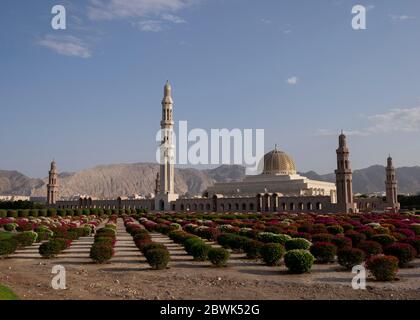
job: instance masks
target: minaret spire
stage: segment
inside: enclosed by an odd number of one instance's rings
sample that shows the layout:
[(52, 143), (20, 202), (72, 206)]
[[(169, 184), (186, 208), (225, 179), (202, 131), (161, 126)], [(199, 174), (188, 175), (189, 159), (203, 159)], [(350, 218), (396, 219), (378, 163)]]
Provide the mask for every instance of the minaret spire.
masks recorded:
[(50, 168), (48, 181), (47, 188), (47, 205), (51, 206), (56, 204), (59, 195), (58, 174), (55, 159), (51, 162), (51, 166)]
[(175, 147), (173, 143), (173, 130), (174, 126), (173, 113), (173, 109), (172, 88), (168, 80), (164, 87), (164, 95), (162, 101), (162, 119), (160, 123), (162, 140), (161, 139), (160, 153), (159, 191), (156, 196), (155, 203), (156, 210), (169, 211), (171, 208), (171, 201), (175, 201), (178, 197), (174, 192), (174, 173), (175, 151)]
[(388, 207), (392, 207), (392, 209), (397, 211), (400, 209), (400, 205), (398, 202), (397, 189), (397, 185), (396, 174), (391, 155), (387, 158), (386, 177), (385, 185), (386, 187), (386, 203)]
[(356, 209), (354, 204), (352, 184), (352, 171), (350, 167), (349, 155), (349, 151), (345, 134), (344, 135), (343, 130), (339, 137), (339, 146), (336, 151), (337, 157), (337, 170), (335, 170), (336, 177), (337, 197), (337, 201), (339, 209), (344, 213), (355, 212)]

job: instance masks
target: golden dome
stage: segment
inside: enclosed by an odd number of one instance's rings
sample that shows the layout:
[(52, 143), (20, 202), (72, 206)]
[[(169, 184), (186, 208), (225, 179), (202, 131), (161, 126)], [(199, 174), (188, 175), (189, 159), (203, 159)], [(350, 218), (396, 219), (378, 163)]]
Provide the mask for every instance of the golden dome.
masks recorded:
[(293, 159), (288, 155), (286, 153), (275, 148), (274, 150), (264, 155), (264, 165), (263, 174), (280, 175), (285, 175), (296, 174), (296, 167)]

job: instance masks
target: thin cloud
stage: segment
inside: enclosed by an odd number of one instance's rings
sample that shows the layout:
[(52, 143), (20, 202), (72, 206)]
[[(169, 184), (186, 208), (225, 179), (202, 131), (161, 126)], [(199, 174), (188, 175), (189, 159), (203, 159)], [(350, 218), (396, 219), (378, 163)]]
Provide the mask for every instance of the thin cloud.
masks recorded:
[(400, 21), (415, 20), (416, 18), (415, 16), (401, 15), (392, 15), (392, 14), (388, 16), (394, 21)]
[(139, 23), (140, 30), (147, 32), (159, 32), (163, 30), (163, 27), (160, 21), (154, 20), (148, 20), (140, 22)]
[(264, 18), (263, 17), (260, 21), (262, 22), (260, 23), (266, 24), (270, 24), (273, 22), (271, 20)]
[(186, 20), (178, 16), (170, 14), (163, 14), (162, 17), (162, 19), (176, 24), (186, 23)]
[(72, 36), (59, 36), (47, 35), (42, 39), (37, 42), (38, 45), (45, 47), (61, 55), (76, 57), (85, 58), (91, 58), (91, 52), (88, 46), (80, 39), (76, 37)]
[[(420, 105), (419, 107), (409, 108), (398, 108), (392, 109), (385, 113), (366, 116), (362, 116), (370, 125), (362, 129), (345, 131), (350, 135), (366, 136), (384, 133), (401, 132), (420, 132)], [(324, 136), (337, 135), (336, 131), (325, 129), (320, 129), (315, 135)]]
[(299, 78), (296, 76), (294, 76), (289, 78), (285, 81), (290, 85), (297, 85), (299, 81)]
[(198, 3), (202, 0), (90, 0), (90, 4), (87, 9), (88, 9), (87, 13), (89, 18), (93, 20), (109, 20), (122, 18), (137, 17), (142, 18), (155, 15), (156, 16), (172, 13), (193, 5)]

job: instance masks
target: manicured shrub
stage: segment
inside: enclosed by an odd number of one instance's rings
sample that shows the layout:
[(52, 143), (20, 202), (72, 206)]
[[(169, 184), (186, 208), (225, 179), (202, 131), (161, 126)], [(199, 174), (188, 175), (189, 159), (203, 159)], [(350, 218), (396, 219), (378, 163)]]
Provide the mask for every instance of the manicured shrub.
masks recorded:
[(296, 238), (286, 241), (285, 245), (285, 249), (288, 251), (296, 249), (302, 249), (307, 250), (311, 247), (312, 243), (306, 239), (302, 238)]
[(342, 236), (336, 236), (331, 240), (331, 244), (332, 243), (337, 246), (338, 249), (351, 248), (352, 246), (352, 240), (349, 238)]
[(417, 256), (420, 256), (420, 237), (416, 237), (416, 238), (405, 239), (401, 241), (401, 242), (410, 244), (416, 251), (417, 252)]
[(148, 243), (146, 244), (140, 249), (144, 256), (145, 254), (146, 256), (147, 251), (155, 249), (166, 249), (166, 248), (163, 244), (159, 243), (151, 242), (153, 243)]
[(97, 244), (109, 245), (109, 246), (113, 247), (114, 243), (114, 240), (112, 238), (108, 237), (104, 237), (98, 236), (100, 237), (95, 237), (94, 243)]
[(31, 246), (37, 239), (38, 236), (36, 232), (30, 231), (26, 231), (24, 232), (23, 232), (16, 234), (14, 238), (17, 242), (19, 247)]
[(347, 247), (339, 250), (337, 255), (338, 259), (338, 263), (348, 269), (352, 269), (355, 265), (359, 265), (362, 264), (365, 259), (365, 255), (364, 251), (360, 249)]
[(353, 247), (357, 247), (358, 244), (362, 241), (366, 240), (366, 235), (362, 233), (357, 232), (353, 230), (352, 230), (345, 232), (345, 236), (351, 239)]
[(226, 249), (220, 248), (211, 248), (208, 253), (208, 257), (211, 263), (216, 266), (218, 267), (222, 267), (226, 266), (228, 260), (230, 255), (228, 251)]
[(298, 249), (287, 251), (284, 258), (285, 264), (288, 269), (290, 273), (299, 274), (305, 273), (310, 271), (314, 262), (314, 258), (312, 254), (306, 250)]
[(342, 226), (338, 225), (330, 225), (332, 226), (327, 226), (326, 228), (329, 233), (335, 235), (344, 233), (344, 230)]
[(11, 254), (12, 254), (16, 251), (17, 247), (17, 243), (14, 239), (10, 239), (6, 240), (6, 239), (4, 240), (0, 240), (0, 256), (1, 258), (6, 257)]
[(285, 249), (281, 244), (275, 243), (267, 243), (261, 248), (260, 252), (262, 259), (266, 265), (273, 266), (278, 265), (280, 262), (285, 253)]
[(265, 243), (279, 243), (283, 245), (287, 242), (285, 241), (291, 240), (291, 238), (289, 235), (283, 234), (276, 234), (267, 232), (263, 232), (258, 234), (257, 239), (258, 240)]
[(10, 223), (3, 225), (4, 230), (7, 231), (12, 232), (10, 231), (15, 231), (17, 227), (17, 224), (15, 223)]
[(50, 241), (42, 243), (39, 247), (39, 252), (42, 257), (47, 259), (52, 258), (59, 254), (62, 250), (62, 244), (54, 239), (50, 240)]
[(317, 263), (326, 263), (333, 262), (337, 253), (337, 248), (334, 244), (327, 242), (317, 242), (313, 244), (313, 245), (310, 249), (310, 251), (315, 258)]
[(365, 252), (368, 257), (375, 255), (380, 254), (383, 252), (381, 244), (375, 241), (369, 240), (365, 240), (367, 241), (362, 241), (359, 243), (357, 247)]
[(415, 249), (409, 244), (405, 243), (395, 243), (388, 246), (384, 249), (384, 253), (387, 255), (394, 256), (399, 260), (399, 267), (405, 267), (410, 261), (414, 260), (417, 255), (417, 253)]
[(91, 248), (90, 253), (90, 258), (96, 263), (100, 264), (105, 263), (111, 259), (112, 258), (114, 254), (114, 250), (112, 246), (107, 244), (101, 243), (94, 243)]
[(100, 228), (102, 229), (98, 229), (96, 233), (97, 236), (102, 236), (115, 238), (116, 236), (116, 231), (114, 229), (110, 228)]
[(392, 244), (396, 242), (396, 238), (391, 235), (385, 234), (377, 234), (379, 235), (375, 235), (370, 239), (377, 242), (381, 244), (383, 248)]
[(184, 244), (185, 251), (190, 255), (192, 255), (192, 247), (197, 244), (205, 244), (205, 242), (201, 239), (197, 237), (198, 238), (191, 238), (185, 241)]
[(398, 271), (398, 266), (399, 262), (397, 258), (393, 256), (380, 255), (376, 255), (371, 257), (367, 260), (366, 265), (367, 269), (372, 273), (376, 280), (383, 281), (390, 281), (394, 280)]
[(260, 251), (264, 243), (256, 240), (251, 240), (253, 239), (246, 241), (244, 246), (244, 250), (246, 253), (248, 259), (257, 259), (259, 256), (260, 258)]
[(211, 246), (206, 244), (203, 241), (202, 243), (196, 242), (198, 243), (193, 244), (191, 248), (191, 254), (194, 258), (194, 260), (199, 261), (203, 261), (207, 260), (208, 257), (208, 253), (211, 248)]
[(145, 254), (147, 261), (152, 268), (157, 270), (161, 270), (166, 268), (168, 264), (170, 259), (170, 255), (167, 249), (165, 248), (166, 249), (159, 248), (161, 249), (154, 249), (148, 250)]
[(54, 238), (49, 241), (57, 244), (60, 249), (60, 251), (62, 251), (70, 247), (71, 243), (71, 240), (66, 239), (62, 238)]
[(53, 235), (53, 232), (50, 230), (44, 230), (46, 231), (41, 231), (37, 232), (38, 236), (37, 238), (37, 242), (39, 242), (51, 239)]
[(318, 234), (314, 234), (312, 237), (312, 241), (313, 243), (318, 242), (331, 242), (334, 237), (334, 235), (326, 233), (322, 233)]

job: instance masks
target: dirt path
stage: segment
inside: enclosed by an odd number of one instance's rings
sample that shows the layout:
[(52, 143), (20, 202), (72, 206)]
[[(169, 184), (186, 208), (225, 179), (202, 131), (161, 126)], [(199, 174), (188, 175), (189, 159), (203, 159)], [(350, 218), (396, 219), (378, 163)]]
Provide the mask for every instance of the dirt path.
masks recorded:
[[(312, 273), (303, 275), (288, 275), (285, 267), (266, 267), (261, 262), (244, 259), (244, 254), (233, 254), (230, 259), (228, 268), (219, 269), (211, 266), (209, 262), (197, 262), (185, 252), (182, 247), (174, 243), (166, 236), (152, 233), (153, 241), (164, 243), (168, 248), (171, 254), (170, 268), (162, 271), (151, 270), (145, 259), (135, 246), (130, 235), (125, 230), (121, 218), (118, 222), (117, 234), (116, 253), (109, 264), (101, 265), (93, 264), (89, 258), (89, 250), (94, 238), (81, 238), (56, 259), (48, 260), (41, 259), (37, 253), (35, 246), (19, 252), (12, 258), (0, 260), (0, 282), (10, 287), (23, 299), (420, 299), (420, 260), (415, 261), (412, 268), (400, 270), (400, 281), (385, 283), (368, 280), (368, 290), (352, 290), (350, 281), (354, 275), (341, 269), (337, 264), (323, 265), (314, 265)], [(67, 290), (55, 290), (51, 289), (52, 267), (60, 263), (66, 268), (67, 278)]]

